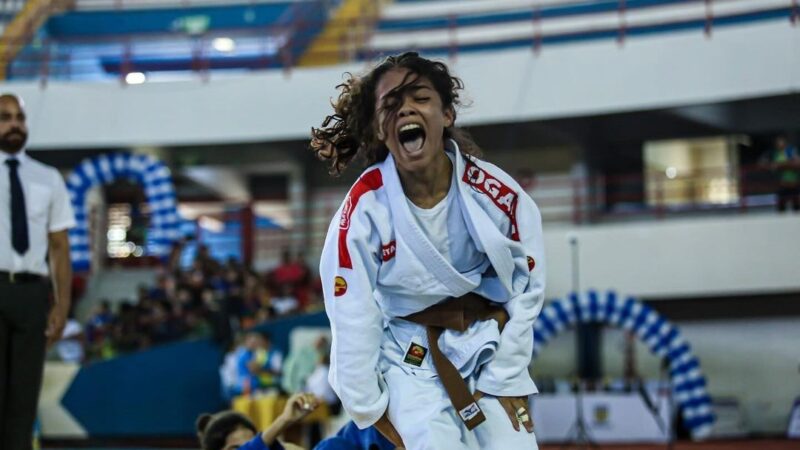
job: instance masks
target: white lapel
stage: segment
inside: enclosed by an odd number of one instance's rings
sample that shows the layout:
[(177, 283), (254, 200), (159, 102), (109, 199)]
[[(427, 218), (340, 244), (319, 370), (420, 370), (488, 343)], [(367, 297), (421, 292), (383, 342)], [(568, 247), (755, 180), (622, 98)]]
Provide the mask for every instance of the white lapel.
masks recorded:
[(427, 270), (440, 282), (453, 292), (453, 296), (462, 295), (475, 289), (477, 285), (459, 273), (438, 251), (419, 227), (411, 212), (401, 185), (395, 164), (392, 156), (388, 155), (381, 168), (383, 178), (392, 213), (392, 219), (396, 232), (403, 236), (404, 240)]
[(473, 196), (471, 191), (473, 188), (463, 181), (463, 176), (466, 169), (466, 162), (455, 141), (449, 139), (448, 143), (456, 154), (456, 161), (457, 179), (459, 190), (459, 197), (469, 232), (478, 246), (487, 256), (503, 288), (509, 293), (514, 293), (513, 282), (515, 267), (515, 262), (510, 247), (516, 243), (500, 232), (497, 224), (478, 203)]

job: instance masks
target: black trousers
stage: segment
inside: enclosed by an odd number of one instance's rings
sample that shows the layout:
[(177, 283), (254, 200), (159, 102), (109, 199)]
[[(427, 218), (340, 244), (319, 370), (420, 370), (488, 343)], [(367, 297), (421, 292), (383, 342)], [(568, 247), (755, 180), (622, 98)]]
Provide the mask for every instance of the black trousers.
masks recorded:
[(45, 281), (21, 283), (11, 283), (6, 279), (0, 281), (0, 450), (30, 450), (32, 446), (32, 433), (37, 410), (38, 397), (40, 392), (46, 345), (45, 333), (49, 306), (49, 285)]

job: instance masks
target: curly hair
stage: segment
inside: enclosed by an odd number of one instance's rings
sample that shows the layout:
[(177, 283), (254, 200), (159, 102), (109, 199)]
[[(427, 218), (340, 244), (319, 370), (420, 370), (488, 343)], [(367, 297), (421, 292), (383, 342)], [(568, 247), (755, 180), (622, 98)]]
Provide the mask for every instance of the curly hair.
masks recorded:
[(224, 411), (213, 415), (209, 414), (203, 414), (199, 416), (196, 422), (196, 431), (202, 450), (222, 450), (225, 446), (228, 435), (240, 428), (248, 429), (257, 434), (257, 430), (255, 426), (248, 418), (241, 414), (233, 411)]
[[(329, 172), (335, 176), (340, 175), (356, 156), (362, 158), (366, 166), (385, 160), (390, 151), (378, 137), (374, 124), (376, 113), (376, 88), (382, 76), (392, 69), (401, 68), (407, 69), (408, 73), (400, 86), (394, 88), (387, 95), (398, 100), (402, 99), (404, 93), (422, 77), (429, 79), (441, 98), (443, 108), (452, 110), (455, 123), (456, 107), (462, 105), (459, 95), (464, 86), (460, 79), (451, 75), (448, 68), (444, 63), (420, 57), (416, 52), (407, 52), (400, 55), (390, 56), (365, 75), (358, 77), (348, 73), (346, 81), (336, 87), (341, 91), (337, 100), (332, 103), (334, 114), (327, 116), (319, 129), (312, 127), (310, 148), (319, 159), (329, 162)], [(444, 130), (444, 138), (450, 138), (456, 141), (462, 153), (479, 156), (481, 152), (479, 148), (465, 131), (452, 125)], [(387, 113), (384, 120), (389, 120), (401, 107), (402, 101), (395, 101), (384, 107)]]

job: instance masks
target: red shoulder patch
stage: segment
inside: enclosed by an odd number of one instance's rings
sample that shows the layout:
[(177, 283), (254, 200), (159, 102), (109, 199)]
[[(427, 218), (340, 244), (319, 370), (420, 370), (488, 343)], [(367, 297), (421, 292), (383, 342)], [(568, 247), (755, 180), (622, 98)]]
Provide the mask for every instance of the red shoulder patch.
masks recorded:
[(380, 170), (376, 168), (362, 175), (351, 189), (344, 201), (339, 223), (338, 255), (340, 267), (352, 269), (352, 263), (349, 251), (347, 247), (347, 235), (350, 225), (352, 213), (356, 207), (360, 198), (368, 192), (376, 190), (383, 186), (382, 177)]
[(382, 261), (386, 262), (390, 260), (395, 257), (396, 251), (396, 241), (392, 240), (387, 244), (382, 246)]
[(511, 223), (511, 238), (516, 241), (519, 241), (519, 235), (515, 215), (517, 200), (517, 193), (493, 176), (488, 172), (467, 160), (466, 169), (462, 178), (464, 182), (470, 185), (480, 192), (488, 196), (498, 208), (506, 214)]
[(536, 263), (533, 257), (529, 256), (527, 256), (527, 262), (529, 269), (529, 271), (532, 271), (535, 267)]

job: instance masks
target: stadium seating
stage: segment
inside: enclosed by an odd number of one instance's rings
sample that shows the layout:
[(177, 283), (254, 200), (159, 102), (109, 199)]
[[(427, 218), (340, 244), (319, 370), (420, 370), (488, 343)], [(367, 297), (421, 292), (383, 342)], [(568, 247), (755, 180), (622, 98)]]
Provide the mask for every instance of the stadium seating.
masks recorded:
[(74, 10), (48, 18), (13, 62), (8, 79), (49, 78), (95, 80), (138, 72), (153, 74), (264, 69), (334, 64), (352, 60), (369, 60), (378, 55), (413, 50), (435, 55), (529, 47), (537, 51), (543, 46), (598, 40), (624, 41), (629, 38), (694, 29), (710, 33), (714, 28), (781, 18), (796, 18), (796, 6), (785, 0), (740, 0), (720, 2), (693, 0), (545, 0), (531, 5), (530, 0), (420, 1), (383, 1), (361, 0), (332, 1), (312, 0), (271, 2), (222, 2), (207, 0), (185, 2), (86, 0), (76, 2)]
[(327, 14), (327, 2), (311, 0), (275, 2), (193, 2), (133, 3), (136, 7), (126, 8), (113, 7), (115, 2), (105, 2), (106, 7), (100, 2), (78, 2), (74, 10), (48, 18), (12, 64), (8, 79), (28, 79), (38, 77), (44, 69), (51, 78), (94, 80), (123, 75), (131, 72), (156, 73), (234, 69), (243, 70), (272, 68), (290, 65), (299, 58), (318, 32)]
[(439, 53), (490, 50), (527, 46), (537, 46), (600, 39), (622, 39), (628, 36), (639, 36), (694, 28), (699, 29), (769, 19), (778, 16), (789, 16), (792, 10), (790, 2), (770, 0), (749, 0), (729, 2), (716, 2), (711, 9), (709, 2), (689, 0), (549, 0), (533, 3), (523, 0), (479, 0), (467, 2), (450, 1), (428, 2), (398, 2), (384, 9), (375, 31), (362, 54), (391, 53), (407, 49), (416, 49), (430, 53)]

